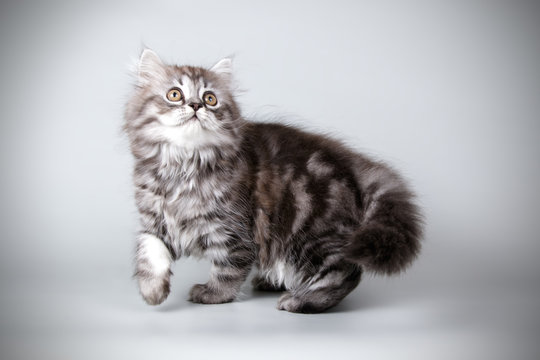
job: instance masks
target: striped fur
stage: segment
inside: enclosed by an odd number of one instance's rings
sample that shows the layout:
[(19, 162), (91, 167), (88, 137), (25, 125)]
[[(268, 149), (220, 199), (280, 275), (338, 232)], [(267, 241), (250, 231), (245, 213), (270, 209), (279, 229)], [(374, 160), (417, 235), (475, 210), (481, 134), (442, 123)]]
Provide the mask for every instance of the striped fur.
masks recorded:
[[(335, 305), (356, 287), (364, 270), (387, 274), (398, 273), (408, 266), (420, 251), (421, 224), (419, 211), (413, 200), (413, 195), (398, 174), (387, 166), (350, 150), (337, 141), (286, 125), (248, 122), (241, 116), (230, 86), (230, 61), (224, 60), (211, 69), (164, 65), (154, 53), (146, 49), (140, 60), (137, 87), (126, 109), (125, 126), (135, 160), (134, 177), (136, 203), (140, 214), (141, 229), (136, 256), (136, 275), (143, 298), (150, 304), (160, 304), (168, 295), (171, 262), (183, 256), (207, 257), (212, 263), (210, 278), (206, 284), (195, 285), (190, 292), (190, 300), (199, 303), (233, 302), (252, 267), (258, 271), (252, 283), (256, 289), (285, 291), (278, 304), (279, 309), (295, 312), (321, 312)], [(180, 88), (185, 97), (177, 103), (171, 103), (165, 95), (170, 88)], [(218, 99), (217, 105), (205, 104), (203, 95), (210, 90)]]

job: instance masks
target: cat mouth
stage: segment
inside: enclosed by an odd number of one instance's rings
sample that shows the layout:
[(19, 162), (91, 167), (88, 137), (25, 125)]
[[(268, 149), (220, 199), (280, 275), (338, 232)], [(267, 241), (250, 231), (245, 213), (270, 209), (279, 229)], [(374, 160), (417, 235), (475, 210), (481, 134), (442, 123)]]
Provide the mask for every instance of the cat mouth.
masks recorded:
[(186, 120), (185, 123), (187, 123), (193, 121), (200, 121), (200, 119), (195, 115), (193, 115), (193, 116)]

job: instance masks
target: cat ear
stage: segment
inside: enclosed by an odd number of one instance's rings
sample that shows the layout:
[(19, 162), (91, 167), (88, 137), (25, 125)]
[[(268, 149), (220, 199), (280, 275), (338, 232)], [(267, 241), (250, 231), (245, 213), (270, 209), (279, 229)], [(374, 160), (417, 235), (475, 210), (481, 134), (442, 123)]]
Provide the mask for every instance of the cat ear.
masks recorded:
[(146, 82), (153, 78), (157, 76), (161, 76), (163, 72), (164, 65), (158, 55), (153, 51), (149, 49), (144, 49), (140, 57), (138, 65), (138, 72), (137, 70), (138, 77), (141, 82)]
[(226, 57), (228, 58), (224, 58), (215, 64), (210, 70), (215, 73), (216, 73), (225, 78), (228, 80), (230, 80), (232, 76), (233, 69), (232, 62), (232, 58)]

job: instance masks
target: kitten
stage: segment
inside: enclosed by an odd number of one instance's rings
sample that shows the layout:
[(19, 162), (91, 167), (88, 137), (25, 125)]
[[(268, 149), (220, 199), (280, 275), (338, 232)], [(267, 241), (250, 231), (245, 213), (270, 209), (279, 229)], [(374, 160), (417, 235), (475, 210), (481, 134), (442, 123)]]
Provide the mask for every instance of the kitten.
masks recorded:
[(125, 127), (135, 161), (134, 177), (136, 202), (142, 228), (137, 240), (135, 276), (144, 300), (151, 305), (163, 303), (170, 291), (171, 263), (183, 256), (206, 257), (212, 264), (209, 282), (193, 286), (188, 297), (192, 302), (209, 304), (233, 302), (252, 267), (257, 271), (253, 284), (256, 289), (284, 291), (278, 302), (279, 309), (295, 312), (315, 313), (323, 311), (337, 304), (357, 286), (364, 270), (385, 274), (398, 273), (409, 265), (420, 250), (421, 218), (412, 194), (398, 174), (386, 166), (352, 151), (337, 141), (281, 124), (249, 122), (242, 117), (231, 88), (231, 59), (223, 59), (210, 69), (197, 67), (165, 65), (152, 50), (144, 50), (139, 61), (137, 86), (125, 112)]

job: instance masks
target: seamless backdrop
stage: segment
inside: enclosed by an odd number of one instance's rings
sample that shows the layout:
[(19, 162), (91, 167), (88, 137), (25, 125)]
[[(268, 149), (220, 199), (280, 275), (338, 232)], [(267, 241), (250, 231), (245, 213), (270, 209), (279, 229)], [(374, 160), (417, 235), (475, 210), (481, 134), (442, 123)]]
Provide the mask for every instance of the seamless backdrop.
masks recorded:
[[(211, 358), (321, 358), (538, 359), (540, 355), (539, 273), (540, 185), (540, 7), (536, 1), (412, 1), (163, 1), (20, 1), (0, 3), (0, 358), (5, 359)], [(276, 311), (277, 295), (254, 294), (248, 285), (238, 303), (205, 307), (185, 301), (191, 284), (206, 280), (208, 263), (183, 259), (176, 265), (171, 297), (160, 307), (145, 306), (131, 277), (132, 246), (137, 224), (131, 184), (131, 160), (121, 128), (123, 107), (132, 83), (128, 67), (146, 45), (170, 62), (210, 66), (224, 56), (234, 55), (240, 103), (246, 116), (258, 120), (278, 117), (313, 130), (329, 132), (359, 150), (390, 162), (410, 180), (426, 213), (426, 233), (422, 255), (408, 273), (394, 278), (366, 277), (355, 292), (330, 313), (308, 316)]]

